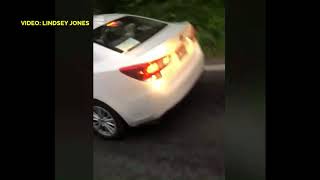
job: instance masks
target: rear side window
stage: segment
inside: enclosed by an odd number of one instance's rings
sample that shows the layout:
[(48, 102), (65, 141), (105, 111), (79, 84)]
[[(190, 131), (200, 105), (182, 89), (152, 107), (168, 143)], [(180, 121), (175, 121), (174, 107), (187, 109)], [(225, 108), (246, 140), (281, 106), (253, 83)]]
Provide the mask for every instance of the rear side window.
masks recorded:
[(121, 53), (123, 52), (127, 52), (133, 49), (151, 37), (165, 27), (167, 24), (160, 22), (138, 17), (126, 16), (121, 18), (107, 23), (95, 29), (94, 30), (94, 42)]

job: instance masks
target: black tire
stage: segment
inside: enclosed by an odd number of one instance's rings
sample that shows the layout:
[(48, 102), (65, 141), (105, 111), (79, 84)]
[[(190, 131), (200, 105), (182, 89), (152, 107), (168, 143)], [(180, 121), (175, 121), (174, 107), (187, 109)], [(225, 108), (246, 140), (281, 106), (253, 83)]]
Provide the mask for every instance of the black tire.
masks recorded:
[(114, 121), (115, 127), (115, 132), (111, 134), (111, 133), (108, 135), (101, 133), (97, 130), (94, 128), (94, 124), (93, 127), (94, 133), (101, 137), (105, 139), (120, 139), (124, 137), (127, 128), (127, 124), (126, 123), (118, 113), (106, 104), (98, 100), (94, 100), (93, 108), (93, 112), (95, 111), (94, 109), (99, 108), (101, 108), (109, 112), (111, 115)]

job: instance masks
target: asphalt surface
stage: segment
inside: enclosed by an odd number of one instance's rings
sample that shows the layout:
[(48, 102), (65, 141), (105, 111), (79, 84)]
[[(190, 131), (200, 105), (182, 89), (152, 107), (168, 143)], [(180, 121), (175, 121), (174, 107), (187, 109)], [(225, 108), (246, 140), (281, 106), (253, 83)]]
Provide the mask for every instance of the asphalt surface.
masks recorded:
[(167, 113), (155, 124), (129, 129), (126, 139), (119, 141), (106, 141), (96, 136), (94, 140), (94, 179), (97, 180), (193, 180), (206, 180), (223, 179), (224, 174), (222, 124), (225, 106), (224, 81), (224, 71), (205, 71), (203, 75), (189, 94), (185, 97), (183, 101)]

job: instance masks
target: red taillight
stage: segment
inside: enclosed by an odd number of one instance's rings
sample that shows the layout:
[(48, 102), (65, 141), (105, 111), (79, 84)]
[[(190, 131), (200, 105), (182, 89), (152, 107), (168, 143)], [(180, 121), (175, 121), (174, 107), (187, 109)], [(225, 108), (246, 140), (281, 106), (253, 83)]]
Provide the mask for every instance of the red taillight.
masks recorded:
[(106, 26), (111, 27), (115, 27), (119, 26), (120, 23), (117, 21), (114, 21), (107, 23)]
[(161, 78), (161, 70), (167, 66), (170, 62), (170, 56), (165, 56), (165, 57), (158, 59), (148, 63), (139, 64), (131, 66), (120, 68), (120, 71), (125, 74), (129, 76), (138, 80), (144, 81), (147, 80), (152, 77), (157, 78), (155, 79)]
[(150, 74), (152, 74), (159, 71), (160, 69), (158, 64), (156, 63), (152, 63), (148, 65), (146, 69), (146, 72)]

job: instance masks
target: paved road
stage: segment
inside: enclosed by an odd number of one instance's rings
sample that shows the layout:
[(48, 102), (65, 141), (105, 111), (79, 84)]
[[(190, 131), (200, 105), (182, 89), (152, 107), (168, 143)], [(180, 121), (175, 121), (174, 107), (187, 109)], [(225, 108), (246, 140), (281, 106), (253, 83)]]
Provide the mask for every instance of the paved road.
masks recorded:
[(222, 123), (224, 112), (225, 101), (224, 90), (224, 71), (214, 70), (205, 72), (197, 84), (181, 103), (169, 112), (156, 124), (130, 129), (128, 136), (124, 141), (105, 141), (97, 137), (94, 140), (94, 174), (95, 180), (174, 180), (206, 180), (223, 179), (216, 176), (223, 176), (224, 172), (222, 142)]

